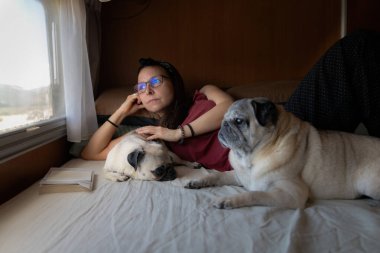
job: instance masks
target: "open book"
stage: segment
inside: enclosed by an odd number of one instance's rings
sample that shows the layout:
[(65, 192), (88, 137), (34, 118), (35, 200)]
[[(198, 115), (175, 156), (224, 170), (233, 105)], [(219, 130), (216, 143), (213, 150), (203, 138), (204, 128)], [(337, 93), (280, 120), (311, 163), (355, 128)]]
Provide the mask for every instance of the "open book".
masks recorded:
[(42, 193), (65, 192), (82, 191), (92, 191), (94, 183), (94, 173), (91, 169), (67, 168), (60, 168), (52, 167), (40, 182), (39, 192)]

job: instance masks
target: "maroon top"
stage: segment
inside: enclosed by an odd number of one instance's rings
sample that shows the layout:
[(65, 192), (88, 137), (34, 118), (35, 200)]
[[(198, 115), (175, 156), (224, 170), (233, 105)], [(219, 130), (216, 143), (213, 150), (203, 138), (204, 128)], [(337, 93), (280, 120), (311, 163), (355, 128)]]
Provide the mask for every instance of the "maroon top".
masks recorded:
[[(167, 144), (172, 151), (178, 155), (181, 159), (194, 162), (198, 162), (208, 169), (215, 169), (221, 171), (233, 170), (228, 160), (229, 149), (223, 147), (218, 139), (218, 133), (219, 129), (218, 129), (211, 132), (193, 137), (185, 138), (183, 143), (181, 144), (174, 142), (168, 142)], [(189, 114), (181, 125), (186, 128), (187, 128), (186, 124), (190, 123), (215, 106), (215, 103), (207, 98), (203, 93), (196, 91), (193, 100), (194, 102), (189, 111)]]

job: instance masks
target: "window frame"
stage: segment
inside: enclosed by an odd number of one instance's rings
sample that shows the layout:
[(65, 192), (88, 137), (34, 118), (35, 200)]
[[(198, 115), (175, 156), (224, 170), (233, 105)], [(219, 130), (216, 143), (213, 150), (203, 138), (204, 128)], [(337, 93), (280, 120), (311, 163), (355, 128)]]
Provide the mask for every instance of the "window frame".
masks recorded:
[(0, 159), (1, 163), (9, 160), (34, 149), (41, 146), (63, 137), (66, 136), (66, 118), (64, 117), (39, 122), (33, 125), (11, 132), (2, 134), (0, 137)]
[[(66, 117), (64, 112), (62, 112), (62, 116), (53, 118), (48, 120), (40, 121), (19, 129), (0, 134), (0, 164), (39, 147), (66, 136), (67, 135), (66, 122)], [(48, 43), (48, 54), (50, 65), (50, 76), (51, 78), (50, 91), (57, 90), (58, 93), (63, 93), (63, 85), (61, 72), (61, 68), (59, 44), (58, 21), (58, 17), (54, 7), (56, 1), (41, 1), (40, 3), (44, 9), (46, 24), (46, 28)], [(53, 100), (53, 108), (57, 108), (55, 103), (61, 102)], [(58, 100), (64, 100), (63, 95), (62, 98), (58, 98)]]

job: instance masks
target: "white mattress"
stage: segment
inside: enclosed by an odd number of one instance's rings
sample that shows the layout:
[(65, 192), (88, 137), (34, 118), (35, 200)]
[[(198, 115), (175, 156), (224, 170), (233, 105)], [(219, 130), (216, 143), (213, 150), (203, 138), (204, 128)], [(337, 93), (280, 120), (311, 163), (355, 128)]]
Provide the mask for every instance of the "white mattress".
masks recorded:
[(188, 178), (210, 172), (205, 170), (177, 169), (181, 177), (171, 182), (152, 182), (131, 180), (120, 183), (111, 182), (104, 179), (102, 173), (104, 162), (86, 161), (76, 159), (68, 162), (64, 167), (79, 167), (92, 168), (97, 174), (96, 189), (92, 192), (59, 193), (39, 195), (37, 183), (9, 201), (0, 206), (0, 252), (8, 253), (17, 252), (134, 252), (208, 252), (336, 252), (380, 252), (380, 203), (368, 199), (345, 201), (316, 201), (304, 210), (286, 210), (270, 207), (253, 207), (230, 210), (220, 210), (212, 207), (211, 202), (216, 197), (244, 191), (242, 188), (229, 186), (193, 190), (185, 189), (181, 186)]

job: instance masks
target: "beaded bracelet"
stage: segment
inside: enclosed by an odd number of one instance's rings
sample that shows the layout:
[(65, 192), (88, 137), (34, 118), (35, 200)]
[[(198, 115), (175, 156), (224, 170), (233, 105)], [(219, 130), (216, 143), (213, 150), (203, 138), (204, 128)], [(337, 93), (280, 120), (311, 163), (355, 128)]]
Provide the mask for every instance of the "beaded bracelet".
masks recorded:
[(180, 144), (182, 144), (184, 141), (185, 136), (185, 132), (183, 126), (179, 125), (178, 128), (179, 129), (181, 130), (181, 137), (179, 141), (177, 142)]
[(107, 119), (107, 123), (108, 122), (115, 127), (118, 128), (118, 125), (111, 121), (112, 120)]
[(188, 126), (191, 132), (191, 136), (194, 137), (195, 135), (195, 133), (191, 125), (190, 124), (186, 124), (186, 126)]

